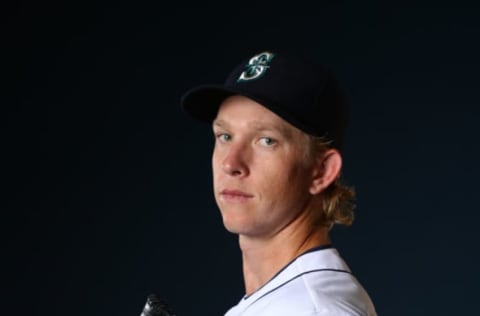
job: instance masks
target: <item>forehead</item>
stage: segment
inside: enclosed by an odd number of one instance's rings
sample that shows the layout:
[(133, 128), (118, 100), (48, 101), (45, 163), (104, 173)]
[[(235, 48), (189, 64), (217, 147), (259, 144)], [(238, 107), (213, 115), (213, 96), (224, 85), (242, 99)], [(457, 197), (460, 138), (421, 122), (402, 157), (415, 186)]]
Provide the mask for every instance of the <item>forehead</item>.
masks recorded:
[(214, 125), (234, 127), (246, 127), (254, 130), (257, 129), (273, 129), (287, 135), (304, 134), (299, 130), (290, 124), (276, 114), (255, 101), (246, 97), (238, 95), (234, 95), (224, 100), (220, 106), (217, 116), (213, 123)]

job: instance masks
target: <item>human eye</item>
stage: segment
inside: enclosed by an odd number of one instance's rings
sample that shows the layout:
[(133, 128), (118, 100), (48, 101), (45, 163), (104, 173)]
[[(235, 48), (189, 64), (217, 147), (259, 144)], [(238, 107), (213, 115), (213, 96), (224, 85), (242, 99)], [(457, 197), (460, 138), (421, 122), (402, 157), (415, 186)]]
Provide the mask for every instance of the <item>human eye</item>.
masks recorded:
[(217, 133), (216, 135), (216, 139), (220, 141), (221, 142), (226, 142), (230, 141), (232, 137), (231, 136), (230, 134), (226, 133)]
[(259, 141), (260, 144), (267, 147), (271, 147), (277, 143), (278, 142), (274, 139), (270, 137), (261, 137)]

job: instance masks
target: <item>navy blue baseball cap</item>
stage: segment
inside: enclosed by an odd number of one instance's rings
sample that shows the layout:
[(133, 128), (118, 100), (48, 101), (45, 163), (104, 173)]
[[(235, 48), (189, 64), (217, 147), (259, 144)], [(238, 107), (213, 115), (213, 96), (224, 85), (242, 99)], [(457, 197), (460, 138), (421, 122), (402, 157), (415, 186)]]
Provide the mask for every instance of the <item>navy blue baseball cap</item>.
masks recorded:
[(346, 97), (329, 67), (315, 62), (311, 59), (301, 58), (297, 56), (265, 51), (248, 58), (235, 67), (223, 84), (202, 85), (189, 90), (181, 97), (181, 107), (190, 116), (201, 121), (212, 123), (216, 116), (221, 103), (231, 95), (242, 95), (257, 102), (276, 114), (292, 125), (306, 133), (315, 136), (323, 137), (332, 142), (331, 146), (338, 149), (343, 147), (346, 132), (348, 115), (348, 105)]

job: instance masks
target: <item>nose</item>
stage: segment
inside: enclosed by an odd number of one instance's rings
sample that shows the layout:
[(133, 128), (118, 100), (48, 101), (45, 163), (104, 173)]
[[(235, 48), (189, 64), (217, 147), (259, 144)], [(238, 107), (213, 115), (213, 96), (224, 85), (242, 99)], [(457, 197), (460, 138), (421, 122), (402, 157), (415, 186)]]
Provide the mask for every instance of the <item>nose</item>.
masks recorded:
[(243, 177), (249, 174), (249, 170), (247, 161), (248, 159), (248, 154), (247, 149), (243, 146), (238, 146), (232, 145), (228, 150), (222, 162), (222, 170), (227, 174), (231, 176), (238, 177)]

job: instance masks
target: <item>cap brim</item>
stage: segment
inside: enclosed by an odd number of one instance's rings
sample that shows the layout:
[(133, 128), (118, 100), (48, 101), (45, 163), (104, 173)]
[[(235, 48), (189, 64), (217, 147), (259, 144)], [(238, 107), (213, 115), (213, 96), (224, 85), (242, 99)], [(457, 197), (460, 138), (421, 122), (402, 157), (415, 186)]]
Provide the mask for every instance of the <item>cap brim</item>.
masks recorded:
[(213, 122), (217, 114), (219, 107), (224, 100), (230, 96), (243, 93), (234, 89), (229, 89), (220, 85), (204, 85), (192, 89), (186, 92), (181, 99), (181, 106), (184, 112), (185, 112), (190, 116), (201, 121), (209, 123)]
[(241, 90), (223, 86), (224, 85), (201, 85), (186, 92), (181, 99), (181, 107), (185, 113), (195, 119), (208, 123), (212, 123), (216, 117), (220, 106), (225, 99), (234, 95), (241, 95), (253, 100), (260, 104), (294, 126), (308, 133), (313, 134), (308, 127), (298, 120), (290, 113), (281, 106), (279, 106), (275, 101), (269, 100), (260, 96), (251, 94)]

